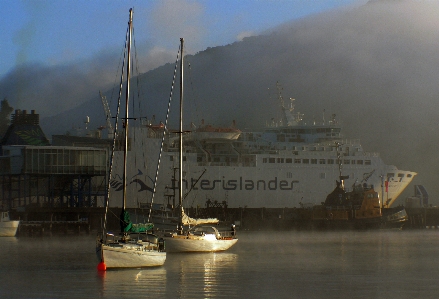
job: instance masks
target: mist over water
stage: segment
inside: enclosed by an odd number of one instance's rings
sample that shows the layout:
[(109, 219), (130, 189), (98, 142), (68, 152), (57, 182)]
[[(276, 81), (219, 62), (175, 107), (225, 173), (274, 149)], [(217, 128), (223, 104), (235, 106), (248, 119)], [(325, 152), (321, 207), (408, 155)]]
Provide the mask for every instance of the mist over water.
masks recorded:
[[(439, 191), (436, 187), (438, 158), (436, 147), (439, 142), (437, 117), (439, 89), (439, 56), (437, 52), (439, 42), (439, 2), (403, 0), (399, 1), (371, 1), (364, 5), (321, 14), (298, 20), (270, 30), (263, 35), (250, 37), (230, 45), (210, 48), (186, 57), (185, 84), (185, 116), (187, 128), (190, 122), (199, 124), (203, 118), (207, 124), (229, 126), (234, 119), (239, 129), (260, 127), (273, 118), (280, 118), (280, 103), (275, 86), (277, 80), (283, 85), (282, 95), (286, 98), (296, 98), (296, 111), (303, 112), (308, 123), (326, 121), (333, 113), (343, 123), (345, 137), (360, 139), (366, 151), (379, 152), (386, 163), (395, 165), (399, 168), (419, 172), (413, 183), (425, 185), (430, 194), (430, 203), (439, 204)], [(34, 109), (41, 114), (43, 129), (49, 137), (53, 134), (63, 134), (73, 126), (82, 127), (86, 115), (91, 117), (90, 129), (106, 124), (98, 90), (103, 89), (114, 109), (116, 93), (112, 89), (119, 59), (117, 55), (105, 55), (93, 59), (86, 69), (72, 64), (62, 68), (33, 65), (12, 72), (0, 81), (0, 96), (6, 96), (15, 109)], [(135, 108), (137, 115), (164, 120), (175, 65), (170, 63), (139, 75), (139, 85), (133, 86), (133, 94), (141, 94), (142, 104)], [(398, 204), (413, 192), (411, 185), (396, 203)], [(175, 120), (178, 114), (176, 104), (172, 114)], [(176, 39), (175, 56), (180, 43)]]
[(259, 232), (239, 231), (237, 244), (228, 251), (220, 253), (186, 254), (168, 253), (164, 267), (145, 269), (112, 270), (102, 273), (96, 271), (95, 241), (93, 236), (78, 236), (1, 238), (0, 254), (4, 257), (0, 261), (0, 288), (3, 298), (437, 298), (439, 291), (438, 249), (439, 245), (438, 230), (402, 231), (380, 231), (342, 232)]

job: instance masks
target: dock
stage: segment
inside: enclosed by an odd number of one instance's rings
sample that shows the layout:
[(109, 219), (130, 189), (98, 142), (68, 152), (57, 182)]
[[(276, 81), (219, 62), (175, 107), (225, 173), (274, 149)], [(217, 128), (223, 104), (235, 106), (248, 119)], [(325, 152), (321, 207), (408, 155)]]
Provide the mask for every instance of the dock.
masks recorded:
[[(17, 234), (19, 236), (34, 236), (50, 234), (85, 234), (96, 233), (102, 230), (105, 209), (101, 207), (91, 208), (37, 208), (18, 211), (11, 211), (11, 218), (21, 221)], [(310, 221), (312, 213), (311, 208), (216, 208), (186, 208), (187, 215), (198, 218), (215, 217), (224, 223), (233, 223), (241, 230), (307, 230), (311, 229)], [(439, 229), (439, 207), (424, 207), (422, 208), (406, 208), (408, 220), (404, 225), (403, 229)], [(119, 227), (119, 216), (121, 212), (121, 208), (109, 208), (107, 229), (117, 231)], [(128, 209), (132, 217), (133, 222), (139, 221), (146, 222), (148, 218), (149, 209)]]

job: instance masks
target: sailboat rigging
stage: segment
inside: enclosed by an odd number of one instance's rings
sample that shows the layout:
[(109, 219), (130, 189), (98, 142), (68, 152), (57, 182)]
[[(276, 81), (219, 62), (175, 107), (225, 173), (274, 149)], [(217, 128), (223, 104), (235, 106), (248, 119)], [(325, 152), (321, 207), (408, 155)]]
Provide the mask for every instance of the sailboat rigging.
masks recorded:
[[(164, 240), (151, 233), (147, 233), (153, 228), (153, 223), (141, 223), (135, 224), (131, 222), (129, 214), (126, 209), (127, 191), (126, 193), (127, 179), (127, 167), (128, 137), (129, 117), (128, 108), (130, 89), (130, 79), (131, 43), (133, 28), (133, 10), (130, 8), (129, 13), (128, 32), (126, 44), (126, 61), (127, 79), (125, 97), (125, 112), (123, 130), (123, 170), (122, 183), (123, 187), (122, 198), (122, 209), (120, 217), (120, 237), (117, 237), (113, 234), (106, 232), (106, 222), (104, 225), (104, 232), (102, 237), (98, 239), (96, 250), (99, 259), (98, 270), (105, 270), (108, 268), (132, 268), (158, 266), (163, 265), (166, 259)], [(110, 180), (111, 178), (111, 166), (114, 155), (117, 133), (117, 120), (116, 118), (115, 133), (113, 139), (113, 147), (110, 164)], [(105, 223), (107, 219), (109, 194), (108, 196), (106, 206)], [(137, 234), (137, 238), (132, 238), (130, 234)], [(117, 116), (119, 115), (120, 101), (120, 95)], [(121, 83), (123, 78), (122, 73)]]
[(184, 58), (183, 51), (184, 39), (180, 38), (181, 48), (180, 73), (180, 117), (179, 140), (179, 193), (178, 220), (177, 231), (166, 235), (167, 252), (204, 252), (223, 251), (228, 249), (239, 241), (236, 237), (236, 231), (233, 224), (231, 230), (219, 230), (217, 225), (219, 221), (215, 218), (201, 219), (194, 219), (185, 214), (183, 206), (183, 133), (183, 90), (183, 74)]

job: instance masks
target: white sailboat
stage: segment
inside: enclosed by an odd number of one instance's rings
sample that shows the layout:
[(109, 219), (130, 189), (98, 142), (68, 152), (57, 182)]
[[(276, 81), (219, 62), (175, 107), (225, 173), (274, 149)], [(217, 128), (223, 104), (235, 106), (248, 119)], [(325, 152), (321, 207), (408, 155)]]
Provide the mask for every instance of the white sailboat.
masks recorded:
[(0, 237), (14, 237), (16, 234), (19, 224), (20, 220), (10, 220), (9, 213), (8, 211), (3, 211), (1, 212), (0, 223)]
[[(221, 231), (216, 224), (218, 224), (218, 219), (213, 218), (203, 219), (195, 219), (187, 216), (184, 211), (183, 206), (183, 118), (183, 70), (184, 60), (183, 49), (184, 39), (181, 38), (180, 83), (180, 109), (179, 152), (179, 221), (177, 231), (167, 234), (166, 242), (167, 252), (204, 252), (223, 251), (228, 249), (237, 242), (235, 227), (232, 225), (232, 229)], [(189, 228), (184, 230), (184, 226)]]
[[(98, 270), (105, 270), (108, 268), (126, 268), (151, 267), (163, 265), (166, 259), (166, 254), (163, 239), (147, 232), (153, 229), (153, 223), (133, 224), (130, 220), (129, 214), (126, 210), (127, 163), (128, 141), (128, 132), (129, 116), (128, 111), (130, 76), (130, 60), (131, 38), (133, 27), (133, 12), (130, 8), (129, 15), (129, 24), (127, 40), (127, 57), (126, 61), (127, 65), (127, 80), (126, 89), (125, 112), (123, 129), (124, 138), (123, 181), (122, 204), (122, 212), (120, 216), (121, 229), (120, 236), (116, 236), (113, 234), (107, 233), (98, 240), (97, 245), (97, 254), (100, 261), (98, 265)], [(115, 147), (117, 134), (114, 134), (113, 145), (113, 154)], [(111, 176), (112, 160), (110, 166), (110, 178)], [(115, 130), (117, 130), (117, 119), (116, 121)], [(108, 200), (106, 206), (108, 212)], [(106, 214), (104, 224), (106, 226)], [(131, 237), (136, 233), (136, 237)]]

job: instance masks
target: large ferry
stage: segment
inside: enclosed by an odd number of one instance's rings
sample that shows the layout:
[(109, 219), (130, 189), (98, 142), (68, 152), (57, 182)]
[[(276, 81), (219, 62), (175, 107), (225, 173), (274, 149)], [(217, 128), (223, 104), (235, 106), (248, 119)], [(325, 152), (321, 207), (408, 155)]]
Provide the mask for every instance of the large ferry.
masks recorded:
[[(255, 208), (270, 208), (299, 207), (323, 202), (339, 177), (339, 166), (341, 165), (345, 179), (346, 191), (355, 184), (373, 185), (380, 197), (384, 207), (390, 207), (415, 176), (415, 172), (402, 170), (383, 162), (378, 153), (366, 152), (358, 140), (350, 140), (343, 138), (340, 125), (333, 114), (330, 120), (319, 123), (305, 124), (302, 114), (294, 112), (294, 99), (290, 99), (288, 107), (282, 106), (284, 114), (283, 120), (257, 131), (241, 131), (233, 127), (227, 128), (201, 127), (184, 134), (184, 191), (189, 193), (184, 205), (190, 207), (205, 207), (207, 203), (220, 203), (232, 208), (244, 207)], [(131, 130), (130, 150), (147, 159), (147, 163), (135, 166), (135, 160), (128, 161), (129, 169), (128, 206), (137, 207), (147, 203), (175, 206), (175, 198), (172, 194), (178, 189), (179, 145), (179, 137), (168, 132), (162, 142), (163, 125), (146, 124)], [(122, 172), (116, 161), (112, 179), (113, 193), (122, 187), (119, 179)], [(160, 148), (163, 149), (160, 155), (160, 166), (157, 173)], [(121, 159), (121, 155), (116, 151), (116, 157)]]

